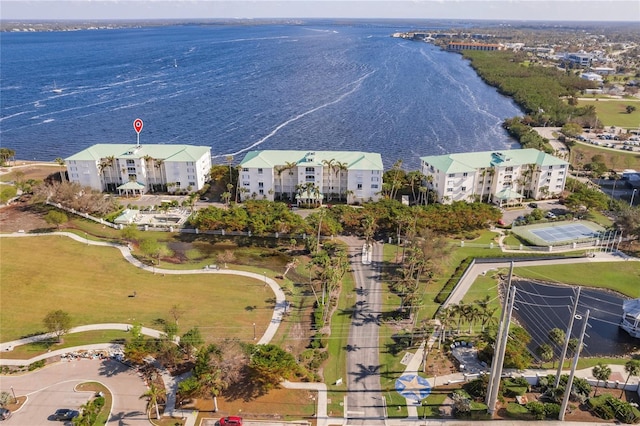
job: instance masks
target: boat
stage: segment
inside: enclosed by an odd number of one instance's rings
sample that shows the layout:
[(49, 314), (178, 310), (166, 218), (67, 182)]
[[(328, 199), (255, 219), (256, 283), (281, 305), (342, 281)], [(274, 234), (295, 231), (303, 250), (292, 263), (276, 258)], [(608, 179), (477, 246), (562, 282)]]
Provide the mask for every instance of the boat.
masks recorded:
[(178, 67), (177, 62), (176, 58), (175, 60), (174, 58), (174, 67), (178, 68), (176, 67)]
[(64, 91), (60, 88), (57, 88), (56, 83), (54, 80), (54, 85), (52, 91), (54, 93), (55, 93), (59, 94), (63, 92)]

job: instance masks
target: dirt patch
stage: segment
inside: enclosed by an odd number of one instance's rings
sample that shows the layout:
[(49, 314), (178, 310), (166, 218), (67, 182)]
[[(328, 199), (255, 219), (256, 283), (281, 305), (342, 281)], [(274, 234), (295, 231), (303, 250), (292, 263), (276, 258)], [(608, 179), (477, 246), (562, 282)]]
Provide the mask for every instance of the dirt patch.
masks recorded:
[(37, 230), (48, 229), (54, 230), (54, 227), (50, 226), (44, 219), (44, 215), (47, 211), (43, 211), (35, 206), (24, 201), (5, 206), (0, 208), (0, 232), (17, 232), (22, 230), (27, 233)]

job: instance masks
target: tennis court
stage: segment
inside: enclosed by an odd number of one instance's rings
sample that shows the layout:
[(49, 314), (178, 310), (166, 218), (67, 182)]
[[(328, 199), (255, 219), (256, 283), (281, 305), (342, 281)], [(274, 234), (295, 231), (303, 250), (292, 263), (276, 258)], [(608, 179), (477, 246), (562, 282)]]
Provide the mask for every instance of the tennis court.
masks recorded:
[(553, 245), (584, 241), (598, 237), (605, 229), (594, 223), (586, 221), (574, 221), (570, 222), (553, 222), (536, 224), (513, 228), (512, 231), (524, 239), (536, 245), (548, 246)]

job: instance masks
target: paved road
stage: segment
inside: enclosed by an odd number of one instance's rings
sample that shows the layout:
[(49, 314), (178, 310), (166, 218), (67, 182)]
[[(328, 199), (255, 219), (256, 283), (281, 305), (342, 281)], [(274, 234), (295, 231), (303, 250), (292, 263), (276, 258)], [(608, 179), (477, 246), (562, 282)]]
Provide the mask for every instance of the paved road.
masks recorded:
[(353, 238), (345, 239), (349, 245), (350, 262), (353, 270), (356, 286), (356, 299), (350, 329), (347, 351), (347, 383), (348, 391), (346, 413), (349, 425), (364, 425), (369, 426), (384, 425), (384, 403), (381, 391), (379, 353), (379, 333), (381, 317), (381, 304), (379, 275), (382, 256), (382, 246), (377, 243), (373, 245), (372, 265), (362, 265), (362, 249), (363, 241)]
[(12, 387), (16, 395), (27, 395), (28, 399), (21, 409), (15, 412), (9, 420), (4, 422), (8, 425), (46, 425), (48, 417), (58, 408), (77, 409), (91, 397), (91, 393), (73, 391), (77, 384), (88, 381), (99, 381), (109, 388), (113, 396), (113, 406), (108, 424), (121, 425), (149, 424), (145, 411), (146, 401), (139, 397), (148, 389), (135, 371), (116, 361), (110, 360), (95, 360), (83, 359), (80, 360), (56, 363), (26, 375), (2, 376), (0, 383), (0, 390), (10, 392)]

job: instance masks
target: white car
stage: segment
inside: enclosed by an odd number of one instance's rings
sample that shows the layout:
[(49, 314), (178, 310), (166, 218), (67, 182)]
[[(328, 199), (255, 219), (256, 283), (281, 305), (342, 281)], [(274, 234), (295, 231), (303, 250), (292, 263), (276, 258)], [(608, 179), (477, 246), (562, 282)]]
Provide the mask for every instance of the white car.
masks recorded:
[(546, 214), (546, 218), (553, 219), (557, 218), (556, 217), (556, 216), (553, 212), (549, 212)]

